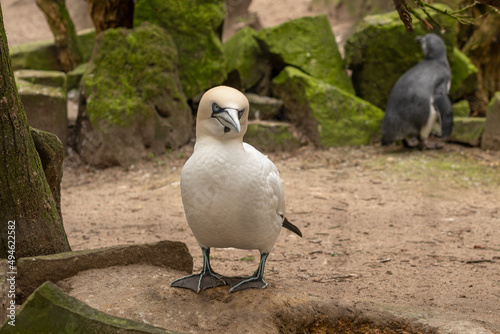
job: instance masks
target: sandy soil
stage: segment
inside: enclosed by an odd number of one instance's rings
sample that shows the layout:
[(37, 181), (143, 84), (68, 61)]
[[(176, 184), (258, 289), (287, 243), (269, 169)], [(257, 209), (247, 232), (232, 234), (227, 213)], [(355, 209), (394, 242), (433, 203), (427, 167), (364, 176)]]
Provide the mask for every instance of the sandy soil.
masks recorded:
[[(385, 150), (379, 147), (342, 148), (323, 151), (304, 148), (296, 152), (271, 155), (281, 173), (287, 200), (287, 217), (303, 231), (302, 239), (284, 229), (268, 261), (266, 278), (271, 287), (266, 291), (252, 291), (245, 297), (255, 301), (277, 295), (293, 298), (304, 295), (314, 296), (318, 301), (338, 303), (356, 309), (382, 308), (427, 324), (453, 324), (464, 321), (500, 332), (500, 208), (500, 154), (450, 144), (442, 151), (404, 151), (396, 148)], [(72, 247), (76, 250), (130, 243), (144, 243), (166, 239), (186, 242), (195, 260), (194, 272), (201, 270), (201, 252), (185, 220), (179, 189), (180, 169), (193, 148), (186, 146), (183, 151), (169, 153), (169, 157), (156, 157), (125, 170), (119, 168), (93, 170), (82, 167), (66, 167), (63, 181), (62, 204), (65, 227)], [(106, 271), (90, 271), (63, 284), (72, 294), (95, 307), (118, 316), (125, 316), (175, 330), (218, 333), (229, 329), (222, 319), (225, 313), (217, 305), (216, 322), (204, 325), (213, 314), (207, 314), (207, 300), (217, 299), (221, 303), (230, 296), (225, 287), (198, 297), (190, 291), (168, 288), (169, 281), (184, 274), (164, 272), (157, 268), (113, 269)], [(259, 252), (214, 249), (212, 253), (214, 269), (225, 275), (250, 275), (258, 265)], [(184, 317), (171, 315), (171, 303), (186, 305)]]

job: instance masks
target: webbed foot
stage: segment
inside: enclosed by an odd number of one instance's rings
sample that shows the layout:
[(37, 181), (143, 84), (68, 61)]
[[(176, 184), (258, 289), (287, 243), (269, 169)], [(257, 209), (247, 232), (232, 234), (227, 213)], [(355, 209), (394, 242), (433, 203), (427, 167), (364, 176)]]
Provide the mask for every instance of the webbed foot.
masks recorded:
[(189, 289), (197, 293), (204, 290), (221, 286), (227, 285), (226, 281), (218, 274), (213, 271), (210, 265), (210, 249), (202, 247), (203, 261), (203, 268), (200, 274), (195, 274), (180, 278), (175, 280), (171, 283), (171, 287), (173, 287)]
[(206, 272), (207, 273), (195, 274), (177, 279), (171, 283), (171, 287), (173, 287), (189, 289), (197, 293), (204, 290), (221, 286), (227, 285), (227, 283), (219, 276), (215, 274)]
[(254, 288), (259, 289), (263, 289), (268, 287), (268, 285), (264, 280), (262, 277), (251, 277), (246, 279), (231, 287), (229, 291), (231, 293), (245, 290)]

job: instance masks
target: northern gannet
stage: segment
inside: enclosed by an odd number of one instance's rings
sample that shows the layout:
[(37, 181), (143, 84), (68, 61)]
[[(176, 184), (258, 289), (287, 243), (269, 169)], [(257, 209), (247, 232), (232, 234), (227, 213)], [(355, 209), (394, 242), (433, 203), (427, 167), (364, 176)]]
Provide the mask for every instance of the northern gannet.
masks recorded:
[[(269, 159), (252, 146), (242, 141), (248, 125), (249, 103), (246, 97), (238, 90), (224, 86), (218, 86), (207, 91), (201, 99), (198, 110), (196, 124), (196, 141), (193, 154), (184, 165), (181, 174), (181, 194), (187, 221), (202, 251), (203, 257), (203, 267), (201, 273), (181, 278), (172, 282), (170, 286), (191, 289), (197, 293), (205, 289), (226, 285), (231, 285), (230, 292), (242, 291), (251, 288), (266, 288), (268, 284), (263, 279), (265, 262), (279, 235), (283, 226), (302, 237), (300, 230), (285, 218), (285, 205), (284, 192), (277, 168)], [(253, 276), (228, 278), (214, 272), (210, 265), (210, 251), (211, 247), (219, 248), (258, 249), (261, 255), (260, 264)]]

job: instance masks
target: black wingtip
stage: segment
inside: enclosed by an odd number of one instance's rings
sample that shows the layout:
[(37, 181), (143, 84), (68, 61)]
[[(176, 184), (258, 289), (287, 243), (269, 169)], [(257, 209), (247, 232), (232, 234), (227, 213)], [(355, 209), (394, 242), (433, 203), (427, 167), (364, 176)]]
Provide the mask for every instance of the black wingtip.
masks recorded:
[(282, 225), (285, 228), (293, 232), (299, 236), (302, 237), (302, 234), (299, 228), (293, 224), (288, 221), (286, 217), (285, 218)]

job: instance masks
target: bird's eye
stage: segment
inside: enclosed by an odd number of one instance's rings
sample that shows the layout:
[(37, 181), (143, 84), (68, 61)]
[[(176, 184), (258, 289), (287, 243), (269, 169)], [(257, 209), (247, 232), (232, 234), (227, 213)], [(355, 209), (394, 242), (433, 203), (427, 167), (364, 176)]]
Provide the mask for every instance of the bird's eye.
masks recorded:
[(241, 119), (242, 115), (243, 116), (245, 109), (241, 109), (243, 110), (239, 110), (238, 113), (238, 119)]
[(212, 108), (213, 111), (216, 112), (220, 111), (221, 110), (220, 106), (216, 103), (213, 103)]

